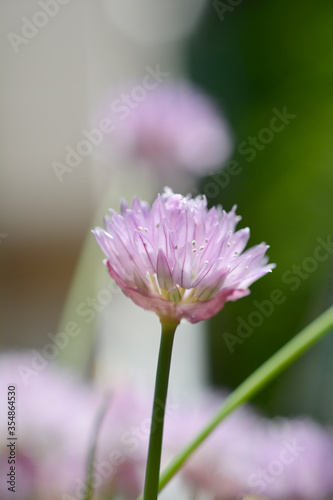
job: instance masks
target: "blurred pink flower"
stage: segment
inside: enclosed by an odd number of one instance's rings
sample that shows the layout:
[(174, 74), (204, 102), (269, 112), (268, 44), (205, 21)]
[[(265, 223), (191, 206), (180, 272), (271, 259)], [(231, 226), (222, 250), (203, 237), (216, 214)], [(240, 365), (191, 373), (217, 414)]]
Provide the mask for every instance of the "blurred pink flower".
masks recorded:
[(249, 239), (249, 228), (234, 231), (240, 217), (235, 215), (235, 207), (227, 214), (220, 206), (207, 209), (207, 202), (205, 196), (199, 196), (193, 199), (176, 194), (166, 187), (164, 194), (158, 196), (150, 209), (147, 203), (135, 198), (130, 209), (123, 201), (120, 215), (112, 211), (112, 218), (105, 217), (105, 230), (97, 227), (93, 232), (97, 241), (107, 258), (105, 262), (111, 276), (121, 288), (123, 292), (139, 306), (156, 312), (160, 318), (176, 322), (184, 318), (193, 323), (210, 318), (223, 308), (225, 302), (248, 295), (250, 285), (273, 268), (273, 264), (267, 265), (266, 251), (268, 246), (262, 243), (242, 253)]
[[(333, 449), (333, 431), (322, 427), (309, 419), (269, 419), (259, 416), (248, 406), (237, 410), (224, 421), (189, 460), (182, 471), (185, 482), (197, 493), (207, 493), (207, 498), (215, 498), (219, 500), (238, 500), (247, 494), (260, 498), (275, 500), (328, 500), (333, 498), (333, 477), (332, 473)], [(171, 420), (166, 424), (165, 441), (169, 450), (178, 450), (191, 440), (221, 405), (224, 398), (219, 395), (206, 392), (192, 406), (188, 404), (180, 409), (175, 420)]]
[[(8, 385), (16, 385), (16, 412), (18, 473), (17, 486), (19, 499), (55, 499), (66, 493), (75, 495), (78, 479), (84, 480), (86, 472), (86, 459), (89, 447), (89, 440), (101, 399), (100, 393), (91, 387), (79, 381), (72, 372), (63, 370), (48, 363), (44, 368), (40, 362), (36, 361), (36, 351), (27, 351), (20, 353), (8, 353), (0, 356), (0, 393), (6, 395)], [(7, 435), (6, 404), (1, 404), (0, 409), (0, 432), (3, 437)], [(7, 457), (7, 450), (0, 446), (0, 461)], [(0, 498), (5, 497), (6, 484), (0, 484)]]
[[(5, 450), (0, 448), (0, 496), (1, 500), (11, 500), (14, 498), (18, 498), (21, 500), (32, 500), (37, 480), (37, 467), (33, 460), (29, 456), (24, 454), (20, 451), (16, 449), (15, 464), (8, 464), (8, 447)], [(7, 475), (10, 471), (9, 466), (11, 465), (15, 467), (15, 484), (14, 491), (7, 489), (14, 486), (7, 483), (10, 479)], [(2, 434), (2, 436), (6, 436), (6, 434)], [(6, 444), (10, 443), (8, 440)]]
[(280, 418), (272, 420), (262, 419), (258, 421), (258, 430), (255, 437), (249, 445), (251, 450), (247, 459), (247, 466), (243, 473), (243, 487), (248, 487), (250, 491), (273, 500), (324, 500), (333, 499), (333, 476), (332, 472), (333, 452), (333, 429), (326, 430), (309, 418), (285, 419)]
[[(242, 407), (228, 417), (188, 461), (180, 473), (186, 485), (187, 499), (194, 493), (203, 498), (214, 498), (218, 500), (237, 500), (245, 493), (272, 500), (328, 500), (333, 498), (333, 477), (331, 471), (333, 456), (333, 433), (308, 419), (281, 419), (271, 420), (258, 416), (250, 407)], [(0, 392), (5, 395), (8, 385), (17, 385), (17, 498), (24, 500), (47, 500), (83, 498), (86, 479), (86, 463), (91, 433), (102, 400), (100, 388), (83, 384), (68, 372), (48, 366), (34, 375), (26, 386), (19, 375), (23, 367), (33, 370), (31, 353), (14, 354), (0, 355)], [(152, 397), (151, 392), (142, 387), (117, 384), (112, 393), (111, 400), (100, 431), (93, 471), (97, 491), (96, 498), (117, 498), (134, 500), (142, 490), (150, 429)], [(206, 391), (191, 403), (183, 401), (181, 405), (173, 403), (167, 403), (163, 457), (163, 466), (200, 431), (224, 400), (224, 396)], [(7, 433), (6, 405), (0, 405), (0, 432), (4, 439)], [(0, 471), (8, 469), (6, 442), (3, 438), (0, 448)], [(0, 498), (6, 500), (14, 496), (9, 492), (3, 475), (1, 475)]]
[[(8, 491), (4, 472), (9, 472), (7, 440), (7, 404), (0, 404), (0, 434), (3, 438), (0, 444), (0, 500), (6, 500), (14, 497), (23, 500), (57, 500), (82, 499), (85, 493), (87, 460), (91, 436), (100, 407), (104, 397), (104, 391), (99, 387), (82, 382), (72, 371), (61, 368), (52, 363), (42, 364), (35, 351), (9, 352), (0, 356), (0, 394), (6, 397), (8, 385), (16, 385), (16, 417), (17, 437), (16, 448), (17, 494)], [(143, 487), (145, 464), (147, 454), (151, 417), (152, 393), (137, 386), (119, 385), (112, 390), (111, 400), (100, 431), (93, 471), (93, 480), (100, 499), (106, 491), (109, 498), (115, 492), (125, 499), (135, 499)]]
[(188, 83), (182, 82), (163, 84), (154, 89), (150, 89), (144, 99), (127, 106), (122, 94), (122, 105), (119, 99), (105, 98), (98, 113), (99, 117), (111, 119), (114, 125), (112, 136), (106, 136), (107, 145), (137, 159), (142, 159), (161, 171), (177, 169), (184, 169), (198, 175), (204, 175), (214, 169), (221, 168), (232, 152), (232, 144), (231, 135), (228, 124), (211, 99)]

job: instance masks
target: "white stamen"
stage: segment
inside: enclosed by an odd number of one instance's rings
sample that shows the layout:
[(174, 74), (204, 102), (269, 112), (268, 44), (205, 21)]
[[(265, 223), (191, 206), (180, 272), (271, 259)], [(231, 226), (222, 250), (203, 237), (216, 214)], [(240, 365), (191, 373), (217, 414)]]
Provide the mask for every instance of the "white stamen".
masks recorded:
[(194, 239), (192, 242), (193, 247), (194, 246), (196, 245), (196, 241)]
[(204, 246), (200, 246), (200, 250), (203, 250), (205, 247)]
[(205, 264), (209, 264), (209, 261), (207, 260), (203, 263)]
[(140, 230), (143, 230), (143, 227), (142, 226), (138, 226), (139, 231)]
[(231, 245), (230, 241), (229, 243), (228, 241), (227, 246), (230, 247)]
[(178, 249), (178, 245), (177, 244), (173, 247), (177, 250)]
[(205, 238), (205, 242), (208, 243), (208, 238)]
[(234, 256), (237, 256), (238, 254), (238, 252), (236, 250), (234, 253)]
[(195, 248), (191, 250), (193, 251), (191, 252), (196, 253), (196, 249)]
[(144, 231), (148, 233), (148, 230), (145, 226)]

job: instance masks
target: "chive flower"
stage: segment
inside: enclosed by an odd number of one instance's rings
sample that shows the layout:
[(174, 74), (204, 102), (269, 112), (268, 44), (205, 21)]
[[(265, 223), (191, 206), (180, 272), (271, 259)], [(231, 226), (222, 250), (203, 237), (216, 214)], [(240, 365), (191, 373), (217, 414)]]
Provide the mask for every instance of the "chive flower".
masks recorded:
[(98, 243), (106, 256), (105, 263), (111, 276), (126, 295), (143, 308), (154, 311), (164, 321), (177, 323), (184, 318), (193, 323), (208, 319), (221, 310), (227, 301), (234, 301), (249, 294), (249, 285), (273, 269), (274, 264), (267, 265), (266, 244), (262, 243), (244, 251), (250, 235), (249, 228), (234, 230), (240, 219), (235, 212), (236, 206), (228, 213), (219, 206), (208, 209), (205, 196), (192, 197), (173, 193), (171, 189), (165, 188), (164, 193), (158, 196), (151, 207), (145, 202), (135, 197), (130, 207), (123, 200), (120, 215), (111, 209), (112, 217), (105, 217), (105, 229), (95, 228), (93, 233)]
[(102, 117), (111, 120), (114, 126), (112, 135), (105, 134), (104, 145), (113, 152), (142, 161), (161, 174), (167, 172), (187, 171), (197, 176), (202, 176), (213, 170), (219, 170), (228, 159), (233, 149), (232, 135), (228, 122), (213, 100), (203, 92), (186, 81), (175, 81), (164, 83), (148, 91), (143, 99), (137, 102), (133, 96), (133, 92), (121, 92), (121, 98), (113, 99), (109, 95), (105, 97), (96, 113), (95, 123)]

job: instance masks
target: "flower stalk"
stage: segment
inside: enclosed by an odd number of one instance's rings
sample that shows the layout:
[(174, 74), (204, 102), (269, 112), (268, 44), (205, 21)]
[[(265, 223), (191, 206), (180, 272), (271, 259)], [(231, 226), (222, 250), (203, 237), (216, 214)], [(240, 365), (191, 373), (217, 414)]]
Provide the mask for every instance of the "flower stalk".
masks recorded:
[[(233, 411), (242, 404), (250, 400), (256, 393), (296, 360), (327, 333), (333, 329), (333, 305), (306, 327), (272, 356), (256, 370), (230, 394), (220, 409), (207, 425), (195, 439), (175, 457), (166, 469), (161, 475), (159, 486), (159, 491), (161, 491), (175, 475), (193, 453), (224, 419)], [(137, 499), (142, 500), (142, 496)]]
[(92, 500), (94, 495), (93, 484), (93, 470), (97, 447), (99, 433), (106, 413), (109, 407), (111, 397), (108, 393), (103, 401), (100, 409), (97, 416), (92, 435), (87, 464), (87, 477), (86, 486), (87, 484), (84, 500)]
[(160, 490), (168, 483), (189, 457), (220, 423), (226, 417), (239, 406), (246, 402), (300, 356), (317, 341), (333, 328), (333, 306), (325, 312), (300, 332), (249, 376), (227, 399), (222, 407), (194, 441), (176, 457), (161, 476), (160, 485)]
[(143, 498), (145, 500), (156, 500), (158, 496), (161, 455), (162, 447), (165, 407), (167, 395), (170, 368), (174, 336), (178, 323), (165, 321), (161, 319), (162, 330), (160, 347), (157, 367), (154, 397), (151, 426), (146, 473), (145, 484)]

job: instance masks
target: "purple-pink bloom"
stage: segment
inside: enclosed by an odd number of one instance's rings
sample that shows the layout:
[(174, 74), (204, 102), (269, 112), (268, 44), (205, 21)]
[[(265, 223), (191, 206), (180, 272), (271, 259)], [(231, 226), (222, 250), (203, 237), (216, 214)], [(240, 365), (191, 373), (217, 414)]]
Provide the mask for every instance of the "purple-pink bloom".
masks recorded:
[(219, 206), (208, 209), (206, 197), (200, 196), (193, 199), (189, 196), (185, 197), (166, 188), (163, 194), (158, 196), (151, 208), (147, 203), (134, 198), (130, 209), (126, 202), (122, 202), (120, 215), (111, 209), (112, 217), (105, 217), (105, 230), (97, 227), (93, 232), (99, 245), (107, 257), (105, 261), (110, 274), (125, 294), (141, 307), (156, 312), (161, 319), (176, 322), (184, 318), (193, 323), (210, 318), (223, 308), (225, 302), (235, 300), (249, 294), (249, 286), (256, 280), (271, 270), (275, 265), (267, 265), (266, 251), (268, 246), (263, 243), (244, 251), (250, 235), (249, 228), (234, 231), (240, 218), (235, 212), (235, 206), (228, 214)]
[[(308, 418), (283, 419), (283, 418), (268, 419), (258, 415), (251, 407), (247, 406), (238, 409), (227, 418), (187, 461), (181, 473), (186, 482), (200, 498), (213, 498), (219, 500), (245, 500), (245, 495), (250, 495), (249, 499), (292, 500), (327, 500), (333, 498), (333, 478), (332, 471), (333, 449), (333, 428), (325, 428)], [(192, 440), (220, 407), (225, 397), (218, 394), (210, 394), (207, 390), (192, 405), (186, 404), (179, 409), (175, 418), (166, 423), (165, 443), (169, 452), (178, 452)]]
[(112, 149), (119, 149), (127, 155), (143, 160), (160, 170), (185, 169), (197, 175), (204, 175), (212, 169), (220, 168), (230, 155), (232, 150), (232, 144), (231, 135), (228, 124), (211, 99), (188, 83), (184, 82), (174, 82), (161, 85), (147, 91), (147, 95), (137, 103), (130, 93), (122, 93), (120, 100), (106, 97), (98, 113), (99, 117), (111, 119), (114, 125), (114, 130), (111, 137), (107, 136), (105, 140)]
[[(16, 421), (17, 431), (16, 454), (17, 488), (16, 495), (8, 492), (5, 475), (0, 480), (0, 499), (17, 498), (21, 500), (56, 500), (66, 493), (75, 497), (78, 484), (77, 479), (85, 481), (87, 457), (90, 437), (101, 402), (101, 394), (91, 386), (85, 385), (71, 372), (62, 370), (47, 361), (34, 350), (18, 353), (0, 354), (0, 394), (7, 394), (8, 385), (16, 385)], [(9, 471), (7, 442), (3, 441), (0, 445), (0, 470)], [(7, 405), (0, 404), (0, 435), (8, 436), (7, 423)]]

